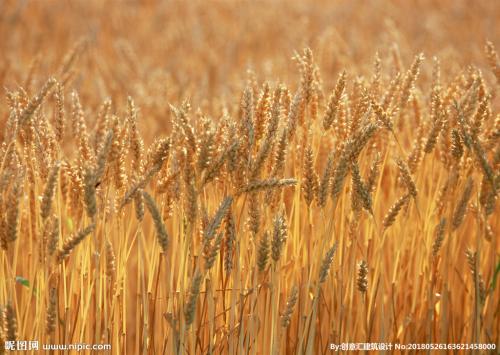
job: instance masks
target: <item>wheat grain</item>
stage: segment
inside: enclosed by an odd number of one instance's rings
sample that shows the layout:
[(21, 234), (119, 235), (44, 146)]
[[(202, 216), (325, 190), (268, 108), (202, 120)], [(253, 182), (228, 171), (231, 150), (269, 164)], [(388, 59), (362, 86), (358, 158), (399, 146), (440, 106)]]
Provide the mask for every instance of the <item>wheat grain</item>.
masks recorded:
[(40, 106), (45, 98), (56, 83), (57, 82), (55, 78), (49, 78), (40, 90), (39, 93), (30, 100), (25, 108), (20, 115), (19, 120), (19, 125), (23, 125), (27, 121), (30, 119), (35, 112)]
[(400, 211), (409, 201), (411, 195), (409, 193), (402, 196), (392, 205), (387, 213), (384, 218), (382, 223), (385, 228), (387, 228), (394, 224), (395, 220), (398, 215)]
[(261, 238), (257, 254), (257, 263), (258, 269), (260, 272), (264, 271), (266, 267), (268, 262), (270, 246), (269, 243), (269, 237), (268, 232), (265, 232)]
[(93, 232), (95, 228), (95, 224), (92, 224), (82, 229), (68, 238), (64, 240), (63, 244), (59, 250), (58, 248), (56, 255), (56, 259), (57, 263), (62, 263), (66, 257), (70, 254), (75, 247), (84, 240), (85, 237)]
[(184, 313), (186, 325), (188, 327), (193, 323), (196, 309), (196, 304), (199, 293), (202, 280), (202, 276), (199, 272), (193, 276), (193, 278), (190, 290), (190, 294), (187, 302), (185, 308)]
[(17, 320), (15, 312), (11, 304), (7, 303), (4, 307), (2, 314), (3, 316), (3, 332), (7, 341), (16, 341), (17, 337), (18, 328), (17, 324)]
[(323, 119), (323, 129), (328, 130), (336, 119), (340, 101), (345, 88), (347, 75), (344, 70), (340, 75), (337, 82), (334, 92), (330, 96), (327, 108), (325, 115)]
[(291, 290), (290, 294), (287, 299), (286, 306), (281, 319), (281, 325), (283, 328), (287, 328), (290, 324), (293, 311), (298, 299), (298, 289), (295, 285)]
[(230, 210), (226, 213), (225, 222), (225, 229), (224, 242), (225, 240), (224, 249), (224, 266), (225, 272), (229, 274), (233, 267), (233, 256), (236, 240), (236, 230), (235, 223), (233, 215)]
[(155, 225), (157, 238), (158, 242), (161, 247), (163, 253), (166, 253), (168, 248), (169, 238), (167, 231), (158, 208), (155, 201), (152, 196), (143, 190), (142, 195), (144, 198), (145, 203), (151, 215)]
[(438, 225), (436, 226), (435, 231), (435, 237), (432, 249), (432, 253), (433, 257), (436, 257), (439, 252), (440, 249), (444, 239), (445, 235), (446, 219), (442, 217)]
[(334, 244), (326, 253), (322, 261), (319, 274), (319, 282), (320, 284), (326, 281), (327, 276), (328, 276), (333, 259), (334, 256), (337, 248), (337, 244)]
[(304, 158), (303, 176), (302, 187), (304, 195), (305, 200), (308, 206), (310, 205), (314, 198), (318, 187), (318, 178), (314, 168), (313, 153), (312, 149), (308, 146), (305, 151)]
[(473, 184), (473, 180), (469, 177), (466, 183), (461, 197), (457, 205), (453, 215), (452, 224), (453, 230), (456, 230), (461, 224), (465, 216), (466, 211), (468, 202), (472, 194)]
[(41, 209), (41, 217), (45, 220), (51, 213), (52, 203), (54, 198), (56, 186), (58, 179), (58, 177), (60, 166), (59, 162), (56, 162), (52, 168), (46, 185), (42, 196)]
[(362, 293), (366, 293), (368, 288), (368, 282), (367, 278), (368, 272), (368, 266), (366, 262), (367, 261), (362, 260), (358, 265), (358, 272), (357, 285), (358, 291)]
[(274, 226), (272, 239), (271, 244), (271, 255), (274, 262), (278, 262), (281, 256), (284, 244), (286, 241), (288, 236), (287, 227), (285, 216), (283, 213), (281, 213), (274, 217)]
[(278, 179), (272, 178), (265, 180), (258, 180), (250, 183), (242, 188), (240, 192), (243, 193), (249, 193), (256, 192), (264, 190), (274, 189), (288, 186), (292, 186), (296, 184), (296, 179), (286, 178), (288, 179)]
[(46, 318), (45, 331), (48, 335), (54, 333), (56, 324), (57, 312), (57, 289), (53, 287), (52, 286), (49, 290), (49, 299)]

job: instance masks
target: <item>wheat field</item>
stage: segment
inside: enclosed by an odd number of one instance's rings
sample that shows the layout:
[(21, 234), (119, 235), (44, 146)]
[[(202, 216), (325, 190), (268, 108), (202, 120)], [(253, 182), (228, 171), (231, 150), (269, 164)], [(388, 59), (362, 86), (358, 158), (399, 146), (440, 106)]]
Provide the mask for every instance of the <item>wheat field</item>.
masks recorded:
[[(19, 1), (0, 1), (0, 311), (0, 354), (13, 353), (6, 345), (18, 341), (38, 341), (40, 349), (27, 352), (73, 354), (75, 350), (42, 350), (42, 344), (110, 344), (111, 351), (86, 350), (82, 353), (147, 354), (322, 354), (333, 352), (331, 344), (352, 343), (430, 344), (489, 344), (490, 349), (468, 346), (431, 351), (435, 353), (497, 353), (500, 342), (500, 221), (497, 197), (500, 186), (500, 2), (496, 1), (209, 1)], [(423, 353), (431, 350), (420, 349), (390, 350), (386, 353)]]

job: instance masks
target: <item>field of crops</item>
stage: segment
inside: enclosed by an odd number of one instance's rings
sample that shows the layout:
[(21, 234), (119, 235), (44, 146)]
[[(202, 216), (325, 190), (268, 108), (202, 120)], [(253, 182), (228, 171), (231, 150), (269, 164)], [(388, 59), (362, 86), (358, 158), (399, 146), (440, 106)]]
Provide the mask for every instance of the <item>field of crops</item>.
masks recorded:
[[(38, 341), (41, 353), (43, 344), (110, 344), (112, 354), (317, 354), (332, 353), (331, 344), (350, 343), (489, 344), (500, 348), (500, 210), (497, 198), (500, 188), (500, 1), (230, 1), (6, 0), (0, 2), (0, 352), (9, 353), (16, 341)], [(471, 349), (470, 353), (494, 353), (499, 350)]]

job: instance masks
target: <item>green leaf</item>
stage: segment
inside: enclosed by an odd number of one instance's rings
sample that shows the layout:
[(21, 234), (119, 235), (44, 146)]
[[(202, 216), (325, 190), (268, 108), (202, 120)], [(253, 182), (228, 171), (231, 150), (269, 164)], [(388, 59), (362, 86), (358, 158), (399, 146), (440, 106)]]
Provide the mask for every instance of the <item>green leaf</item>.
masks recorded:
[(70, 232), (73, 230), (73, 223), (72, 219), (68, 217), (66, 221), (68, 228)]
[(491, 285), (491, 291), (493, 292), (495, 290), (496, 286), (497, 278), (500, 272), (500, 260), (497, 264), (494, 274), (493, 279)]
[(30, 287), (30, 285), (29, 281), (25, 278), (20, 276), (16, 276), (15, 281), (16, 279), (16, 282), (28, 288)]

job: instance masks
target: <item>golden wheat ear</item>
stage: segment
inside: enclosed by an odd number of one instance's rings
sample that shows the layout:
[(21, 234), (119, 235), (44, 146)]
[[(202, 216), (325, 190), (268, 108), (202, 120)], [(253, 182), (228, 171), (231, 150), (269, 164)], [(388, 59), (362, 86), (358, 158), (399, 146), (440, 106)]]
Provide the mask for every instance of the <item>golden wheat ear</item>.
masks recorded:
[(56, 255), (56, 262), (60, 264), (64, 261), (65, 258), (69, 256), (72, 251), (85, 239), (85, 237), (92, 233), (95, 229), (96, 225), (95, 224), (91, 224), (64, 240), (61, 248), (57, 250)]

